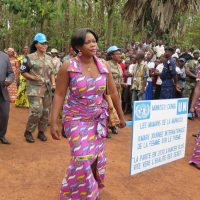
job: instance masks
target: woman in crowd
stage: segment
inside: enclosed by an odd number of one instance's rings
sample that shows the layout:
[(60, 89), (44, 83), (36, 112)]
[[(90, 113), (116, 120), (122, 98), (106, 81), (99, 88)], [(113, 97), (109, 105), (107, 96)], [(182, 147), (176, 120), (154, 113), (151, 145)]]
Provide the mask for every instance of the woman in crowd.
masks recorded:
[[(196, 80), (197, 82), (195, 88), (193, 97), (190, 109), (191, 114), (192, 113), (196, 112), (197, 115), (199, 119), (200, 117), (200, 100), (199, 102), (200, 96), (200, 78), (197, 78)], [(198, 134), (194, 135), (196, 136), (196, 141), (195, 148), (194, 148), (192, 156), (189, 162), (191, 164), (192, 164), (199, 169), (200, 169), (200, 131), (199, 129)], [(197, 66), (197, 75), (200, 75), (200, 63), (198, 68)]]
[(17, 85), (19, 74), (19, 63), (16, 57), (15, 56), (15, 52), (13, 48), (8, 48), (7, 53), (9, 57), (12, 69), (14, 73), (15, 77), (15, 79), (13, 83), (8, 87), (8, 91), (10, 99), (11, 104), (12, 103), (15, 103), (17, 96)]
[[(72, 158), (61, 187), (60, 200), (69, 199), (81, 199), (96, 200), (99, 196), (99, 188), (104, 187), (103, 180), (104, 180), (105, 172), (106, 158), (104, 153), (105, 145), (105, 138), (107, 134), (107, 103), (103, 97), (106, 87), (106, 81), (108, 81), (108, 85), (114, 105), (118, 113), (120, 120), (120, 128), (124, 127), (125, 123), (120, 101), (113, 79), (106, 62), (100, 60), (96, 57), (98, 37), (92, 30), (86, 28), (78, 30), (71, 38), (71, 45), (78, 55), (76, 58), (70, 58), (70, 60), (65, 62), (58, 74), (56, 85), (56, 90), (53, 103), (51, 134), (54, 139), (60, 139), (60, 135), (58, 131), (58, 127), (57, 120), (64, 101), (63, 112), (63, 121), (66, 135), (68, 136)], [(69, 93), (65, 96), (69, 88)]]
[[(121, 57), (121, 49), (116, 46), (112, 46), (107, 49), (108, 56), (108, 63), (110, 67), (111, 72), (116, 86), (118, 94), (120, 101), (121, 101), (122, 86), (123, 82), (123, 72), (119, 63), (120, 63), (122, 58)], [(108, 127), (110, 128), (113, 134), (117, 134), (118, 133), (117, 128), (118, 127), (112, 126)]]
[(162, 80), (160, 77), (161, 74), (164, 66), (163, 63), (167, 62), (166, 61), (166, 59), (163, 55), (159, 58), (161, 59), (156, 59), (155, 64), (156, 65), (155, 68), (156, 69), (154, 73), (155, 82), (155, 86), (154, 99), (160, 99), (160, 94), (161, 90)]
[(35, 130), (38, 126), (38, 138), (42, 141), (48, 140), (44, 133), (47, 129), (51, 103), (52, 99), (52, 89), (55, 88), (55, 78), (53, 72), (53, 67), (52, 58), (46, 54), (47, 46), (48, 48), (48, 43), (45, 35), (41, 33), (35, 34), (34, 40), (31, 46), (31, 54), (25, 57), (23, 63), (20, 68), (22, 75), (26, 78), (27, 82), (27, 92), (28, 100), (30, 105), (29, 110), (29, 116), (24, 135), (27, 142), (31, 143), (35, 142), (33, 137), (32, 134)]
[(136, 60), (136, 56), (137, 55), (133, 54), (130, 56), (130, 60), (128, 62), (126, 61), (127, 66), (126, 75), (127, 76), (126, 83), (127, 85), (124, 90), (123, 97), (122, 97), (125, 104), (124, 111), (125, 114), (130, 114), (132, 110), (131, 107), (131, 100), (132, 96), (131, 91), (132, 80), (133, 70), (137, 61)]
[(146, 58), (146, 64), (148, 68), (149, 72), (149, 77), (147, 79), (147, 84), (145, 94), (145, 100), (153, 100), (153, 80), (155, 69), (155, 63), (152, 59), (154, 55), (151, 51), (147, 51)]
[[(29, 106), (29, 104), (26, 91), (26, 80), (21, 74), (19, 77), (19, 85), (17, 93), (17, 98), (15, 102), (15, 106), (18, 107), (23, 107), (28, 108)], [(22, 54), (22, 55), (18, 57), (18, 59), (21, 65), (23, 62), (24, 58), (28, 55), (29, 49), (26, 45), (23, 49)]]

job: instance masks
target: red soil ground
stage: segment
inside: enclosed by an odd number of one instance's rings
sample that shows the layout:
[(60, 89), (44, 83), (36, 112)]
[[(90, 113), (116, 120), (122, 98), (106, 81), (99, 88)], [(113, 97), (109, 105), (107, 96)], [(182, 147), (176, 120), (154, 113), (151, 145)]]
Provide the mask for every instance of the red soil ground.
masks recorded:
[[(26, 143), (23, 136), (28, 113), (27, 109), (19, 109), (11, 105), (10, 119), (7, 134), (7, 138), (11, 141), (12, 145), (6, 145), (0, 144), (0, 200), (59, 200), (59, 191), (61, 182), (64, 176), (65, 171), (68, 166), (70, 157), (69, 149), (67, 140), (63, 138), (61, 141), (52, 140), (48, 130), (48, 140), (45, 144), (38, 140), (33, 144)], [(189, 121), (188, 128), (186, 154), (185, 158), (139, 174), (135, 176), (129, 176), (130, 154), (131, 132), (131, 128), (127, 127), (120, 131), (119, 135), (112, 135), (112, 139), (107, 140), (106, 152), (108, 160), (106, 182), (105, 180), (106, 187), (101, 192), (101, 199), (104, 200), (200, 200), (200, 171), (187, 164), (193, 149), (195, 141), (191, 134), (196, 133), (200, 125), (199, 121), (195, 120)], [(37, 134), (35, 131), (34, 135), (35, 139)]]

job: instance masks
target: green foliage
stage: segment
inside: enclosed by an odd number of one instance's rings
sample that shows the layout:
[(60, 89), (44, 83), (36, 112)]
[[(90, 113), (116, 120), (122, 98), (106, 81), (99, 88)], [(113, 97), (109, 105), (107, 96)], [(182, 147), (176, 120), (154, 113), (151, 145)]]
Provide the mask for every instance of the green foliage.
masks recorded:
[(185, 35), (182, 37), (182, 41), (180, 39), (179, 41), (180, 45), (182, 43), (182, 46), (185, 47), (192, 47), (200, 49), (200, 12), (193, 20), (191, 24), (187, 27)]
[[(142, 26), (135, 26), (122, 18), (122, 10), (127, 0), (45, 0), (0, 0), (0, 48), (3, 49), (11, 46), (20, 51), (24, 45), (30, 45), (34, 34), (41, 31), (47, 35), (49, 42), (49, 48), (57, 48), (61, 50), (69, 50), (70, 38), (76, 28), (87, 27), (91, 27), (100, 36), (99, 45), (101, 49), (107, 49), (108, 37), (112, 39), (110, 44), (115, 44), (121, 47), (126, 46), (124, 45), (133, 41), (139, 41), (142, 39), (163, 39), (168, 42), (177, 42), (183, 46), (189, 46), (194, 45), (199, 46), (198, 42), (200, 38), (200, 15), (191, 20), (188, 20), (188, 16), (184, 15), (177, 11), (175, 16), (172, 20), (171, 27), (173, 31), (173, 34), (169, 31), (162, 32), (158, 29), (159, 25), (159, 21), (155, 19), (153, 21), (150, 9), (144, 10), (146, 14)], [(184, 36), (182, 28), (177, 28), (178, 22), (181, 27), (186, 27), (189, 25)], [(110, 33), (108, 32), (109, 26), (109, 20), (112, 20), (113, 25)], [(109, 12), (112, 8), (111, 18), (109, 18)], [(180, 24), (183, 20), (185, 24)]]

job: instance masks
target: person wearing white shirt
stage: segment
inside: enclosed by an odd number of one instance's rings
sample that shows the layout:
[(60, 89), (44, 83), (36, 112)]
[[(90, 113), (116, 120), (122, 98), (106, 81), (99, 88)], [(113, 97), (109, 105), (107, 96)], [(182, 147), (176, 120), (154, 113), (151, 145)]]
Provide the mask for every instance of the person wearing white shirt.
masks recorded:
[(132, 97), (131, 90), (132, 81), (133, 77), (132, 78), (134, 67), (137, 65), (135, 64), (130, 64), (127, 70), (127, 87), (126, 87), (124, 92), (123, 99), (125, 103), (124, 109), (124, 113), (127, 114), (131, 112), (131, 101)]
[(159, 41), (159, 44), (155, 47), (156, 55), (157, 58), (160, 58), (162, 54), (163, 55), (165, 53), (165, 49), (163, 45), (162, 46), (162, 41)]
[(162, 81), (160, 77), (160, 75), (162, 72), (164, 66), (163, 63), (159, 63), (161, 64), (158, 64), (156, 68), (155, 75), (157, 75), (156, 85), (155, 88), (154, 99), (159, 99), (160, 97), (160, 93), (161, 89)]
[(147, 79), (147, 84), (145, 94), (145, 100), (153, 100), (153, 75), (155, 70), (154, 66), (155, 68), (155, 62), (152, 61), (153, 55), (153, 53), (149, 52), (148, 51), (146, 58), (146, 64), (149, 70), (149, 77)]

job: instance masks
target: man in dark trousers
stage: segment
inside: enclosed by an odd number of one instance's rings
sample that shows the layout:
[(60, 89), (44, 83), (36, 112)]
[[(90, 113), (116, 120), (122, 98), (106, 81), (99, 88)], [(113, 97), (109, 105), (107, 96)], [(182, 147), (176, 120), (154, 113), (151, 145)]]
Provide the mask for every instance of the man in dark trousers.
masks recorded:
[(10, 143), (5, 137), (5, 136), (7, 129), (9, 114), (10, 107), (8, 91), (7, 92), (7, 88), (14, 80), (14, 74), (12, 70), (10, 62), (8, 56), (4, 53), (0, 51), (0, 142), (3, 144), (10, 144)]

